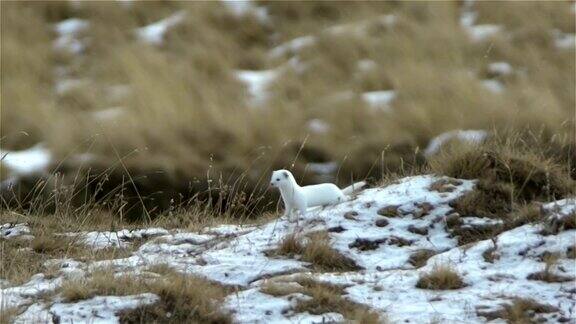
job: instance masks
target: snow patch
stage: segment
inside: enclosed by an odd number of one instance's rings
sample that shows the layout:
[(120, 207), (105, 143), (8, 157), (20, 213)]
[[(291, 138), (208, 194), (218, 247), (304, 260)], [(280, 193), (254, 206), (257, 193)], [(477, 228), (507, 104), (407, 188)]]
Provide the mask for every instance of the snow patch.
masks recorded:
[(391, 107), (390, 105), (393, 100), (397, 97), (396, 91), (392, 90), (384, 90), (382, 91), (376, 91), (366, 92), (361, 95), (362, 99), (373, 109), (379, 109), (385, 111), (390, 111)]
[(507, 62), (493, 62), (488, 65), (488, 71), (491, 73), (499, 75), (510, 75), (513, 71), (513, 69), (511, 65)]
[(259, 106), (265, 103), (269, 96), (267, 92), (268, 86), (277, 78), (279, 73), (275, 68), (271, 70), (257, 71), (251, 71), (245, 70), (237, 71), (236, 74), (239, 80), (246, 84), (250, 98), (249, 103), (252, 105)]
[(444, 133), (436, 137), (430, 141), (427, 147), (424, 152), (425, 155), (428, 156), (434, 155), (440, 151), (441, 147), (449, 141), (455, 139), (460, 141), (469, 143), (474, 144), (478, 144), (482, 142), (487, 138), (488, 134), (485, 130), (456, 130)]
[(143, 42), (154, 45), (161, 45), (164, 39), (165, 33), (170, 29), (181, 23), (184, 19), (186, 15), (185, 11), (180, 11), (166, 18), (149, 25), (136, 29), (136, 34), (139, 39)]
[(97, 296), (88, 300), (84, 300), (74, 303), (65, 303), (57, 302), (51, 305), (45, 305), (35, 304), (27, 309), (25, 312), (16, 318), (15, 323), (52, 323), (54, 317), (58, 318), (61, 323), (119, 323), (118, 319), (116, 315), (119, 311), (133, 309), (143, 305), (147, 305), (152, 304), (158, 301), (159, 297), (150, 293), (128, 296)]
[(320, 134), (326, 133), (330, 129), (330, 125), (326, 122), (320, 119), (312, 119), (307, 122), (307, 127), (311, 132), (315, 133)]
[(503, 84), (498, 80), (490, 79), (486, 79), (488, 80), (482, 80), (481, 82), (484, 87), (488, 90), (493, 93), (499, 94), (503, 92), (504, 92), (505, 88)]
[(60, 22), (55, 25), (54, 29), (58, 36), (53, 45), (55, 49), (60, 50), (67, 51), (74, 54), (78, 54), (84, 51), (85, 45), (82, 41), (77, 38), (82, 31), (86, 30), (89, 26), (88, 21), (81, 19), (75, 18), (71, 18)]

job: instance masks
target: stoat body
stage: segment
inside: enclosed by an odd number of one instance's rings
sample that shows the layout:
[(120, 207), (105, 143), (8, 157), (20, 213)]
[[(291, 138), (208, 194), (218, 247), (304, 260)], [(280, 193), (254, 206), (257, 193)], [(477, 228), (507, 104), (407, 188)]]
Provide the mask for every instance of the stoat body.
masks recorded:
[(270, 186), (279, 188), (286, 209), (283, 216), (289, 217), (293, 212), (298, 211), (305, 217), (307, 209), (311, 207), (333, 205), (345, 201), (350, 194), (366, 185), (363, 181), (342, 189), (331, 183), (327, 183), (305, 186), (299, 186), (291, 172), (287, 170), (277, 170), (272, 173)]

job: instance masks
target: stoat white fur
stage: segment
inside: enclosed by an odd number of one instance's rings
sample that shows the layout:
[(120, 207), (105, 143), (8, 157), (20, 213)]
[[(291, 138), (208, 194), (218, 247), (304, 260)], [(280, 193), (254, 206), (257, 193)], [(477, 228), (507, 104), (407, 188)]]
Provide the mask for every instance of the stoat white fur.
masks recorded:
[(336, 185), (329, 183), (305, 186), (299, 186), (291, 172), (287, 170), (277, 170), (272, 173), (270, 186), (279, 188), (285, 207), (285, 212), (283, 216), (289, 216), (295, 211), (299, 211), (305, 218), (307, 209), (311, 207), (331, 205), (345, 201), (347, 196), (367, 185), (364, 181), (356, 183), (343, 189), (339, 189)]

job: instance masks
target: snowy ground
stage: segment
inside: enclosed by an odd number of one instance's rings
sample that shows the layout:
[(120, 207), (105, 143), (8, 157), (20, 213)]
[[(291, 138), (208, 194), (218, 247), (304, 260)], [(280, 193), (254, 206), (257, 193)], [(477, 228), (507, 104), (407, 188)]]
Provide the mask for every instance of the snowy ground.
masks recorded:
[[(576, 319), (574, 279), (576, 272), (574, 261), (566, 256), (575, 245), (575, 230), (561, 230), (556, 234), (545, 233), (545, 224), (524, 225), (502, 233), (497, 238), (460, 246), (447, 225), (447, 216), (457, 217), (448, 203), (474, 187), (474, 181), (443, 178), (446, 184), (440, 192), (429, 187), (441, 178), (433, 176), (418, 176), (403, 179), (387, 187), (367, 189), (348, 202), (310, 212), (307, 219), (300, 219), (298, 230), (295, 222), (281, 218), (264, 225), (254, 226), (220, 225), (197, 233), (156, 228), (134, 231), (67, 233), (80, 236), (88, 248), (95, 249), (130, 244), (134, 239), (147, 240), (130, 257), (86, 263), (69, 260), (49, 261), (62, 267), (57, 276), (36, 275), (27, 283), (17, 287), (1, 280), (0, 304), (4, 308), (19, 308), (16, 322), (50, 322), (55, 315), (63, 322), (115, 322), (117, 311), (155, 302), (158, 297), (152, 294), (125, 296), (100, 296), (74, 303), (61, 303), (56, 295), (49, 304), (38, 297), (56, 289), (67, 278), (82, 276), (99, 267), (113, 267), (117, 273), (141, 274), (154, 264), (165, 264), (180, 272), (198, 275), (221, 284), (238, 287), (239, 292), (228, 296), (223, 307), (231, 311), (236, 322), (246, 323), (343, 321), (343, 314), (331, 313), (316, 315), (292, 311), (295, 301), (306, 297), (299, 293), (276, 297), (260, 291), (263, 285), (272, 281), (290, 282), (299, 273), (304, 273), (319, 281), (346, 286), (344, 298), (371, 307), (392, 322), (482, 323), (490, 320), (497, 324), (498, 311), (518, 298), (531, 299), (550, 307), (549, 312), (535, 315), (543, 321), (552, 323)], [(327, 230), (332, 248), (357, 263), (361, 271), (323, 273), (311, 270), (310, 264), (297, 257), (291, 258), (266, 253), (276, 248), (282, 239), (296, 231), (302, 234)], [(450, 265), (460, 274), (466, 284), (464, 288), (452, 290), (427, 290), (414, 287), (420, 275), (428, 272), (438, 265)], [(544, 253), (558, 253), (559, 258), (550, 271), (569, 280), (565, 282), (545, 282), (528, 278), (545, 269)], [(569, 199), (542, 206), (552, 222), (576, 211), (576, 200)], [(31, 235), (25, 224), (12, 226), (7, 224), (0, 228), (0, 239), (11, 239)], [(410, 262), (410, 256), (423, 248), (435, 253), (422, 268), (417, 268)], [(461, 221), (469, 227), (492, 225), (493, 220), (468, 217)], [(495, 258), (486, 261), (484, 253), (492, 248)]]

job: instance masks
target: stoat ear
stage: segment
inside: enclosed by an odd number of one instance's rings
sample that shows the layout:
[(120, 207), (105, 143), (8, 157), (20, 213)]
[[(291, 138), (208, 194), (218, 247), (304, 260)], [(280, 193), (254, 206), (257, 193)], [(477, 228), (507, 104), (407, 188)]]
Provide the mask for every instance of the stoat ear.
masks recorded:
[(283, 172), (283, 174), (285, 178), (289, 178), (289, 176), (288, 172), (284, 171), (286, 172)]

